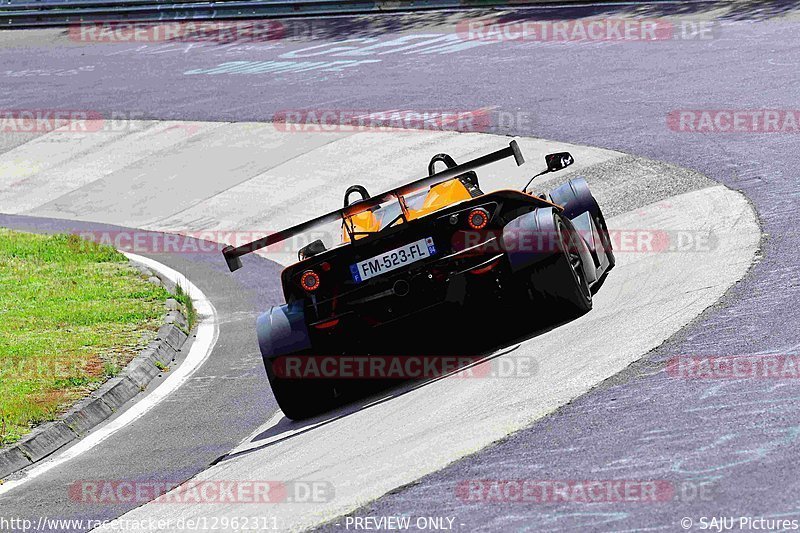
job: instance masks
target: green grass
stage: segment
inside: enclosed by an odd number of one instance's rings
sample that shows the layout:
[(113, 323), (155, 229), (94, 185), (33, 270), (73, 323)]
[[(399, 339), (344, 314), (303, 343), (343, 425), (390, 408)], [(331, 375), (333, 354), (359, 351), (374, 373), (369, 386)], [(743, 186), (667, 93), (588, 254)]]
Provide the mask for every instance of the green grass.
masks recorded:
[[(87, 242), (74, 235), (44, 236), (15, 232), (0, 228), (0, 445), (16, 441), (36, 424), (54, 419), (66, 408), (121, 370), (153, 338), (165, 313), (164, 301), (171, 296), (165, 289), (147, 282), (145, 277), (129, 266), (126, 258), (112, 248)], [(176, 296), (189, 314), (192, 301), (182, 293)]]
[(181, 304), (183, 309), (183, 312), (187, 320), (189, 331), (195, 324), (197, 319), (197, 315), (191, 298), (184, 290), (182, 286), (179, 283), (176, 287), (176, 292), (173, 298)]

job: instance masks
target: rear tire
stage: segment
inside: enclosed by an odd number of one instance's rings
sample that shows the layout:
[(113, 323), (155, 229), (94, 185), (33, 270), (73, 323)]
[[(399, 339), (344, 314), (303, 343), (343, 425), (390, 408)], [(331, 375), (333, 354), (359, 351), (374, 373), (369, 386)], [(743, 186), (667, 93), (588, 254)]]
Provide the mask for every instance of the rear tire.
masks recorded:
[(582, 260), (578, 249), (580, 236), (573, 231), (569, 229), (560, 215), (554, 213), (554, 222), (557, 233), (555, 244), (558, 248), (553, 256), (534, 266), (531, 273), (531, 288), (534, 299), (543, 300), (565, 314), (570, 317), (580, 315), (592, 309), (592, 295), (583, 271)]

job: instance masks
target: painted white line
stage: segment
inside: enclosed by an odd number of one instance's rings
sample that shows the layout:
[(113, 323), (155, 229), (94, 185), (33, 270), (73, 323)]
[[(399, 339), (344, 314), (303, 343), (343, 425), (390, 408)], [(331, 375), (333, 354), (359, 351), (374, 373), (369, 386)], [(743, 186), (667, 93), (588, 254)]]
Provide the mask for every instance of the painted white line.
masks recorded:
[(61, 465), (98, 445), (118, 431), (144, 415), (187, 381), (206, 360), (211, 353), (219, 334), (217, 315), (215, 308), (202, 291), (182, 274), (156, 261), (135, 254), (125, 253), (128, 258), (140, 263), (157, 272), (175, 284), (179, 284), (192, 299), (198, 316), (198, 323), (196, 337), (186, 358), (158, 387), (111, 422), (85, 437), (59, 455), (31, 468), (22, 479), (6, 481), (0, 488), (0, 496)]

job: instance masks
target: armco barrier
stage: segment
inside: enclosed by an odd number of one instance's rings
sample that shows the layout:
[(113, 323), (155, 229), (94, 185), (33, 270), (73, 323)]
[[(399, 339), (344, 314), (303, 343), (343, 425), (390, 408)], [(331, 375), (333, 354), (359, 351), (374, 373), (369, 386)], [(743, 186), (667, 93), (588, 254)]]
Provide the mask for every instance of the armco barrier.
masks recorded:
[(353, 0), (221, 0), (209, 2), (194, 1), (136, 0), (1, 0), (0, 5), (0, 27), (15, 28), (42, 26), (57, 26), (81, 23), (122, 21), (129, 22), (150, 22), (184, 20), (215, 20), (320, 15), (333, 15), (440, 9), (471, 9), (491, 7), (522, 7), (529, 5), (554, 3), (563, 4), (579, 4), (587, 2), (563, 0), (390, 0), (383, 1)]

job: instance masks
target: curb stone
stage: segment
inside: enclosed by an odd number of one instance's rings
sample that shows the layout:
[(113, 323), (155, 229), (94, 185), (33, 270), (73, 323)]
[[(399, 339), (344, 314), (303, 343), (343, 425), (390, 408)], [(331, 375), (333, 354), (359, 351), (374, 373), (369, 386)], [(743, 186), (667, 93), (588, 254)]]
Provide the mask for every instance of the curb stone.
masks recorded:
[[(40, 425), (19, 441), (8, 447), (0, 449), (0, 480), (27, 467), (49, 456), (64, 446), (85, 436), (90, 430), (110, 417), (129, 401), (145, 390), (152, 381), (162, 373), (162, 369), (173, 362), (187, 339), (188, 323), (177, 302), (170, 297), (165, 304), (167, 312), (154, 340), (147, 345), (118, 375), (108, 380), (99, 388), (78, 402), (57, 420)], [(132, 266), (141, 273), (158, 279), (159, 284), (174, 292), (174, 286), (144, 266), (131, 261)]]

